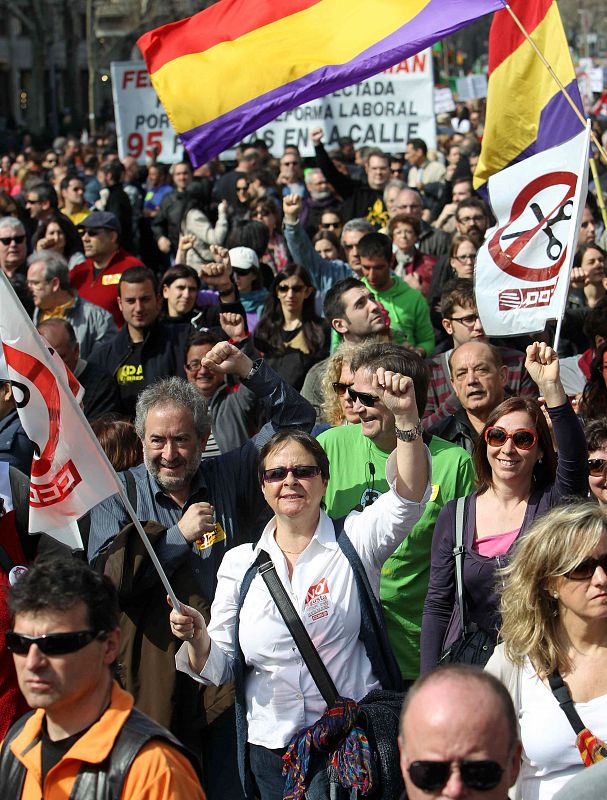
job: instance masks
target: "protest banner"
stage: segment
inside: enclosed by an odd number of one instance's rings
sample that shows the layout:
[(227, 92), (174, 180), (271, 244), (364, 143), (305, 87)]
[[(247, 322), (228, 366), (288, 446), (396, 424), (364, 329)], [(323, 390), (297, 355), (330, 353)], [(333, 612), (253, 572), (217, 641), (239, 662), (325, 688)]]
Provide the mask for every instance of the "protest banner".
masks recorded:
[(119, 159), (129, 155), (137, 159), (138, 163), (143, 164), (157, 152), (159, 161), (170, 164), (180, 162), (183, 157), (183, 147), (151, 83), (149, 73), (142, 62), (111, 62), (112, 91), (116, 124)]
[(585, 130), (568, 141), (516, 163), (490, 177), (488, 183), (489, 197), (497, 222), (487, 233), (484, 243), (478, 253), (475, 269), (475, 292), (478, 311), (487, 336), (505, 336), (542, 331), (547, 320), (558, 319), (556, 347), (569, 285), (569, 276), (574, 255), (587, 192), (590, 124)]
[[(378, 147), (386, 152), (401, 153), (405, 150), (407, 141), (412, 138), (423, 138), (430, 149), (436, 147), (433, 68), (431, 50), (427, 49), (402, 61), (371, 78), (284, 112), (270, 123), (259, 129), (244, 141), (263, 138), (274, 155), (281, 155), (287, 145), (296, 145), (303, 157), (315, 155), (309, 132), (317, 126), (324, 129), (324, 143), (327, 148), (336, 147), (339, 137), (351, 137), (356, 147), (369, 146)], [(225, 151), (222, 157), (229, 157), (233, 151)]]

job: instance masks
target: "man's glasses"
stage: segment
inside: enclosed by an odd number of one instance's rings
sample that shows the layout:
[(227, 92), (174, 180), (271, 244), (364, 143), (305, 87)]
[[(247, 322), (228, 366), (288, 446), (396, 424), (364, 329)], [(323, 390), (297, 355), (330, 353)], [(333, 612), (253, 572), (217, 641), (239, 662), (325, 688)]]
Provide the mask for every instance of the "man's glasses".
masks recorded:
[(471, 314), (460, 317), (454, 317), (448, 318), (452, 321), (458, 322), (462, 324), (467, 327), (473, 327), (479, 319), (479, 314)]
[(293, 473), (294, 478), (301, 480), (311, 479), (321, 474), (321, 468), (315, 465), (296, 465), (292, 467), (277, 467), (262, 471), (262, 475), (263, 481), (268, 483), (284, 481), (287, 477), (289, 473)]
[(460, 263), (474, 263), (476, 259), (476, 254), (465, 254), (463, 255), (457, 255), (452, 257)]
[(360, 392), (353, 390), (351, 386), (347, 386), (347, 391), (350, 398), (355, 402), (358, 400), (363, 405), (366, 407), (374, 407), (376, 403), (380, 398), (374, 395), (368, 393)]
[(529, 429), (518, 429), (510, 434), (504, 429), (497, 426), (492, 426), (487, 429), (484, 436), (486, 443), (493, 447), (500, 447), (504, 445), (508, 439), (511, 439), (516, 448), (522, 450), (531, 450), (536, 444), (538, 440), (536, 431)]
[(101, 228), (100, 229), (90, 228), (83, 228), (78, 231), (81, 237), (87, 234), (91, 237), (97, 237), (101, 235), (106, 230)]
[(473, 216), (460, 217), (457, 221), (462, 224), (477, 223), (485, 222), (486, 218), (481, 215), (475, 215)]
[(0, 242), (6, 246), (10, 246), (11, 243), (20, 244), (24, 243), (26, 238), (25, 235), (15, 235), (7, 237), (0, 237)]
[[(491, 760), (462, 760), (457, 763), (463, 783), (470, 789), (478, 791), (489, 791), (497, 787), (501, 781), (504, 770), (499, 763)], [(416, 787), (427, 793), (439, 791), (448, 782), (451, 772), (452, 761), (441, 761), (419, 760), (411, 763), (408, 768), (409, 776)]]
[(607, 574), (607, 553), (597, 558), (589, 557), (572, 569), (565, 573), (564, 577), (570, 580), (579, 581), (590, 580), (593, 576), (597, 568), (600, 567)]
[(599, 458), (588, 459), (589, 475), (593, 477), (601, 477), (607, 468), (607, 459)]
[(286, 295), (290, 291), (295, 294), (299, 294), (303, 292), (306, 287), (302, 284), (291, 286), (293, 285), (287, 285), (283, 283), (276, 288), (278, 293)]
[(345, 394), (352, 385), (352, 384), (343, 383), (338, 381), (332, 382), (332, 387), (334, 391), (337, 395), (341, 397), (345, 395)]
[(10, 631), (6, 631), (5, 638), (7, 649), (19, 656), (26, 656), (34, 643), (45, 656), (59, 656), (75, 652), (82, 649), (93, 641), (102, 638), (106, 635), (105, 631), (89, 631), (83, 631), (47, 634), (37, 637), (32, 637)]
[(185, 364), (185, 369), (190, 372), (197, 372), (201, 367), (202, 361), (198, 359), (195, 359)]

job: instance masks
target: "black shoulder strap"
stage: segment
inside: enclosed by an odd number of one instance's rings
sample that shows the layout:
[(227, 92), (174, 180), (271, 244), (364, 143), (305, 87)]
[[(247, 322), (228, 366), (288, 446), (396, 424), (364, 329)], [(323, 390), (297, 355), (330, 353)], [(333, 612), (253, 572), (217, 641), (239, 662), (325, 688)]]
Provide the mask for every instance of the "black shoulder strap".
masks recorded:
[(455, 521), (455, 546), (453, 552), (455, 559), (455, 567), (456, 587), (458, 602), (460, 621), (460, 626), (462, 635), (466, 633), (464, 589), (463, 572), (464, 550), (464, 543), (465, 497), (459, 497), (456, 502)]
[(4, 548), (0, 543), (0, 567), (5, 573), (8, 576), (10, 572), (13, 568), (15, 564), (8, 554)]
[(26, 773), (26, 767), (15, 757), (10, 749), (12, 743), (22, 731), (26, 723), (35, 712), (31, 711), (26, 714), (14, 723), (7, 733), (2, 743), (2, 748), (0, 754), (0, 788), (3, 796), (7, 798), (12, 797), (17, 798), (21, 797), (22, 789), (24, 784)]
[(567, 718), (576, 735), (579, 735), (586, 727), (575, 708), (571, 695), (568, 688), (564, 683), (559, 671), (555, 670), (548, 678), (549, 684), (553, 694)]
[(137, 489), (135, 479), (130, 468), (128, 468), (124, 473), (126, 484), (126, 491), (127, 497), (136, 514), (137, 512)]
[(334, 705), (338, 694), (333, 681), (319, 655), (276, 572), (275, 567), (268, 553), (261, 550), (256, 561), (259, 573), (265, 582), (269, 592), (286, 624), (314, 681), (328, 706)]

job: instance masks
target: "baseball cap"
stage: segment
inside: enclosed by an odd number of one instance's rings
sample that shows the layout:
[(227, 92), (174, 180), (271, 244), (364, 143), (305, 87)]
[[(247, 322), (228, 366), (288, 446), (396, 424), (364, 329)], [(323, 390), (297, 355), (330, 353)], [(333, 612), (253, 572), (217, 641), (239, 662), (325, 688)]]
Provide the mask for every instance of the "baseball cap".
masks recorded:
[(116, 215), (110, 212), (102, 211), (93, 211), (78, 224), (78, 229), (97, 228), (108, 229), (120, 232), (120, 225)]
[(230, 262), (234, 271), (247, 271), (253, 268), (259, 268), (259, 260), (257, 255), (253, 249), (242, 246), (229, 249)]

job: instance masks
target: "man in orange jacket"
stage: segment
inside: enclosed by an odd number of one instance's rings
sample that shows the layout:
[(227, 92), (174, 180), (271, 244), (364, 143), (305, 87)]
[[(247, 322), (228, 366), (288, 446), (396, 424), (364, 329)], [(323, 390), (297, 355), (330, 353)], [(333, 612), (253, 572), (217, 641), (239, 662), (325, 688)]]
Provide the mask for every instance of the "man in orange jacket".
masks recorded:
[(0, 751), (0, 797), (54, 800), (61, 798), (164, 800), (205, 800), (195, 761), (170, 733), (133, 708), (133, 698), (112, 679), (120, 642), (118, 597), (112, 583), (78, 560), (59, 559), (38, 563), (14, 584), (10, 594), (9, 607), (14, 619), (13, 629), (6, 634), (6, 646), (12, 651), (21, 690), (33, 710), (10, 729)]

